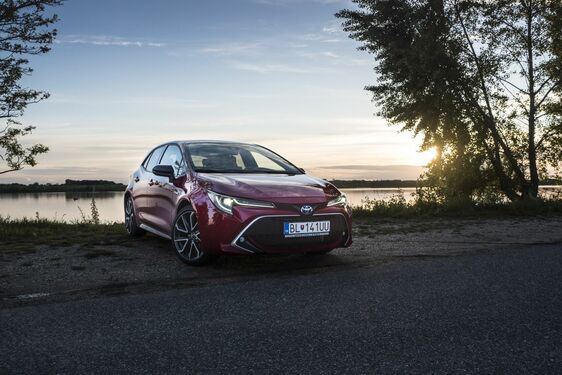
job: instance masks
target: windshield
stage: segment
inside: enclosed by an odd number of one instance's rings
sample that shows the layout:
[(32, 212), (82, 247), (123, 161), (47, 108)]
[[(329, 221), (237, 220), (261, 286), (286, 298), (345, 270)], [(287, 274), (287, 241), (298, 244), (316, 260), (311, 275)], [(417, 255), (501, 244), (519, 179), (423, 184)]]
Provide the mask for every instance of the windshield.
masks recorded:
[(284, 159), (270, 151), (262, 147), (253, 145), (243, 144), (205, 143), (195, 143), (187, 145), (188, 153), (191, 163), (196, 172), (223, 173), (264, 173), (287, 174), (301, 174), (302, 172), (296, 167)]

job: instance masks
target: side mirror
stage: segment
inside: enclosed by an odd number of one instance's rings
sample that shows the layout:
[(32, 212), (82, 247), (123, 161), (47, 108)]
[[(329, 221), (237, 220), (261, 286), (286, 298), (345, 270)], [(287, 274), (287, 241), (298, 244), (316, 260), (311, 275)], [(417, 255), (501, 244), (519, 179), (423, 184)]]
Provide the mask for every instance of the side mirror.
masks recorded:
[(175, 178), (175, 173), (173, 167), (170, 165), (157, 165), (152, 169), (152, 173), (158, 176), (166, 177), (170, 180), (168, 181), (173, 182)]

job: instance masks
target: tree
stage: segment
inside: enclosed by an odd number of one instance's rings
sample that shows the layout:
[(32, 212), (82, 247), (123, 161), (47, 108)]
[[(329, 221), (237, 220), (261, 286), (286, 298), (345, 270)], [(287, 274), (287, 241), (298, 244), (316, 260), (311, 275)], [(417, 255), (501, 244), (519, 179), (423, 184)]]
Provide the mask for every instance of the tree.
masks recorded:
[(57, 15), (45, 15), (46, 7), (60, 5), (62, 0), (1, 0), (0, 5), (0, 120), (4, 122), (0, 127), (0, 159), (6, 165), (7, 169), (0, 169), (0, 174), (6, 173), (22, 169), (25, 165), (32, 166), (36, 165), (36, 156), (49, 151), (45, 145), (37, 144), (26, 148), (20, 142), (20, 138), (31, 133), (34, 127), (22, 124), (15, 119), (21, 116), (28, 105), (48, 98), (49, 93), (23, 87), (20, 82), (24, 76), (31, 74), (33, 70), (28, 66), (28, 56), (43, 54), (49, 51), (57, 30), (50, 27), (57, 21)]
[(423, 135), (423, 148), (437, 147), (438, 155), (429, 166), (428, 175), (431, 181), (442, 185), (450, 196), (459, 195), (469, 197), (476, 192), (495, 187), (511, 200), (537, 199), (539, 181), (561, 167), (562, 153), (562, 23), (562, 3), (558, 0), (353, 0), (359, 9), (339, 11), (336, 16), (344, 19), (343, 26), (350, 36), (363, 44), (359, 48), (375, 55), (377, 84), (365, 88), (371, 91), (383, 117), (407, 130)]

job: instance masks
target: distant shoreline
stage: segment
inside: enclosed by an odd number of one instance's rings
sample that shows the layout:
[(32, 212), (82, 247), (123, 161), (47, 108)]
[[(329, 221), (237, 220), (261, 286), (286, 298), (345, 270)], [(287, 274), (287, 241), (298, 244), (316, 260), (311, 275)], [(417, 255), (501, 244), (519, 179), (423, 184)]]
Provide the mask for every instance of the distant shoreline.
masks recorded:
[[(8, 184), (0, 184), (0, 194), (21, 193), (63, 192), (87, 193), (98, 192), (123, 192), (127, 185), (106, 180), (67, 180), (62, 184), (41, 184), (37, 183), (29, 184), (12, 183)], [(369, 189), (392, 188), (398, 189), (403, 188), (414, 188), (424, 186), (415, 180), (330, 180), (335, 186), (342, 189), (363, 188)], [(562, 180), (546, 180), (541, 182), (541, 186), (558, 186), (562, 185)]]
[[(79, 193), (104, 192), (114, 192), (112, 191), (123, 192), (126, 188), (125, 184), (104, 180), (67, 180), (62, 184), (43, 184), (35, 183), (26, 185), (17, 183), (5, 184), (0, 184), (0, 194), (15, 193), (30, 193), (53, 192), (74, 192)], [(413, 188), (417, 186), (417, 181), (413, 180), (332, 180), (329, 181), (339, 188)]]
[(112, 181), (102, 180), (67, 180), (62, 184), (43, 184), (35, 183), (26, 185), (26, 184), (13, 183), (9, 184), (0, 184), (0, 194), (21, 193), (66, 192), (84, 193), (99, 192), (125, 191), (127, 185), (120, 183), (116, 183)]

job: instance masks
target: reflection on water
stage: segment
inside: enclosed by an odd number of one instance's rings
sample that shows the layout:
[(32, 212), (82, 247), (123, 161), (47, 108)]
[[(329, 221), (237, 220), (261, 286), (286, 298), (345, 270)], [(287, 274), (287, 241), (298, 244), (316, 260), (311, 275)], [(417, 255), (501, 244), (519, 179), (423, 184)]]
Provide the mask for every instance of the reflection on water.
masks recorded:
[[(115, 192), (77, 193), (67, 192), (59, 193), (30, 193), (0, 194), (0, 215), (4, 217), (21, 218), (25, 217), (34, 218), (37, 212), (40, 217), (70, 221), (81, 219), (80, 208), (86, 215), (90, 216), (90, 204), (92, 197), (95, 197), (96, 204), (100, 215), (100, 219), (104, 222), (123, 222), (123, 192)], [(414, 199), (412, 195), (416, 188), (382, 188), (378, 189), (358, 188), (351, 189), (341, 189), (347, 196), (351, 206), (360, 206), (365, 198), (381, 200), (387, 200), (398, 194), (403, 194), (406, 200), (410, 202)], [(541, 196), (552, 196), (562, 191), (562, 186), (546, 186), (541, 188)]]
[(65, 192), (55, 193), (49, 192), (47, 193), (28, 193), (0, 194), (0, 215), (15, 218), (24, 218), (22, 217), (34, 218), (38, 212), (39, 217), (69, 221), (81, 219), (80, 208), (88, 217), (90, 214), (90, 204), (93, 196), (95, 197), (96, 205), (100, 213), (100, 219), (103, 221), (123, 221), (123, 212), (122, 208), (123, 196), (123, 192), (111, 192), (79, 193)]

